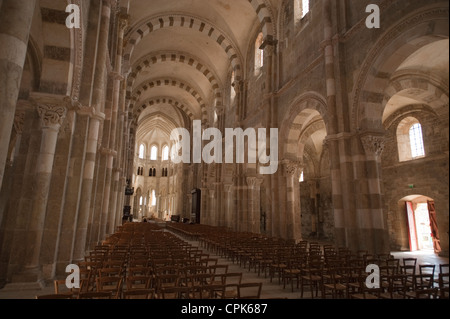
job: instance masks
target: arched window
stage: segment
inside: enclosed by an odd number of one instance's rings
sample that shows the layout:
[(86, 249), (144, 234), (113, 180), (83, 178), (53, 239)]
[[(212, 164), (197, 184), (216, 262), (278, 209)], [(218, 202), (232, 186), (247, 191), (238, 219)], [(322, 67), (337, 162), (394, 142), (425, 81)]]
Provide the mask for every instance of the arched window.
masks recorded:
[(413, 159), (416, 158), (425, 156), (424, 146), (423, 142), (422, 129), (421, 125), (419, 123), (415, 123), (417, 124), (412, 125), (409, 130), (409, 134), (411, 147), (411, 154)]
[(255, 75), (259, 75), (264, 64), (264, 51), (260, 49), (260, 48), (263, 43), (263, 33), (261, 32), (258, 36), (255, 43)]
[(231, 103), (233, 102), (235, 97), (236, 97), (236, 93), (235, 84), (236, 86), (235, 79), (235, 72), (233, 71), (231, 75), (231, 86), (230, 97)]
[(397, 128), (397, 142), (399, 157), (399, 161), (402, 162), (412, 160), (418, 158), (424, 157), (425, 153), (422, 130), (421, 125), (417, 119), (413, 117), (407, 117), (401, 120)]
[(304, 172), (302, 171), (300, 175), (299, 180), (300, 184), (302, 182), (304, 182)]
[(152, 146), (151, 149), (151, 151), (150, 160), (154, 160), (153, 161), (157, 160), (158, 154), (158, 148), (156, 146)]
[(163, 161), (167, 161), (169, 158), (169, 148), (166, 144), (163, 148), (162, 153), (162, 159)]
[(144, 144), (141, 144), (139, 148), (139, 157), (140, 159), (144, 159), (145, 157), (145, 148)]
[(310, 10), (310, 1), (308, 0), (294, 0), (294, 15), (296, 23), (297, 23), (307, 15), (307, 14)]
[(151, 206), (156, 206), (156, 195), (155, 190), (152, 190), (151, 201)]

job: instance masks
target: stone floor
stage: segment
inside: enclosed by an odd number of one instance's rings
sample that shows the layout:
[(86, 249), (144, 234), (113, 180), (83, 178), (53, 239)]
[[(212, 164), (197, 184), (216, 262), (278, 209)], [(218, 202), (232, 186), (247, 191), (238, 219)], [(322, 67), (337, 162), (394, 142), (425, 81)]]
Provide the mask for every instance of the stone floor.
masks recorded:
[[(291, 287), (287, 285), (285, 290), (282, 283), (279, 283), (278, 278), (274, 278), (272, 283), (268, 277), (266, 278), (262, 275), (260, 276), (252, 270), (241, 268), (239, 265), (219, 256), (211, 255), (210, 257), (219, 259), (218, 264), (229, 264), (229, 272), (243, 272), (243, 282), (262, 282), (263, 284), (261, 296), (261, 299), (300, 299), (300, 290), (296, 288), (294, 283), (294, 292), (291, 292)], [(6, 286), (4, 289), (0, 289), (0, 299), (35, 299), (36, 295), (50, 294), (54, 293), (53, 285), (51, 284), (39, 290), (18, 286), (13, 288)], [(394, 257), (399, 259), (413, 257), (419, 258), (417, 264), (422, 264), (429, 263), (437, 265), (437, 272), (439, 264), (449, 263), (449, 258), (441, 257), (436, 254), (432, 251), (418, 251), (414, 252), (393, 252), (391, 253)], [(305, 290), (303, 298), (308, 299), (312, 298), (309, 291)], [(199, 242), (189, 241), (193, 245), (199, 245)]]

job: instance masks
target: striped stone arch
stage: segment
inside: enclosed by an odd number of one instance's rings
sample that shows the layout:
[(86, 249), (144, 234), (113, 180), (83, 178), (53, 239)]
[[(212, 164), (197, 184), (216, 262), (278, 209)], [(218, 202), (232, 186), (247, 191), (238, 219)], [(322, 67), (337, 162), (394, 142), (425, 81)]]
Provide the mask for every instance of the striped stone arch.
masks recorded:
[(247, 0), (252, 6), (256, 12), (259, 20), (261, 24), (262, 31), (264, 38), (264, 42), (271, 44), (275, 39), (274, 35), (276, 34), (275, 26), (273, 22), (271, 9), (270, 5), (266, 5), (266, 1), (262, 0)]
[(303, 125), (302, 121), (314, 111), (318, 112), (322, 118), (327, 132), (329, 132), (328, 126), (329, 122), (327, 114), (327, 104), (325, 99), (320, 95), (314, 92), (308, 92), (301, 95), (292, 102), (281, 124), (280, 138), (282, 142), (282, 147), (280, 147), (280, 157), (298, 161), (296, 149), (298, 144), (298, 139), (302, 131)]
[(132, 72), (128, 76), (127, 84), (128, 92), (131, 96), (131, 91), (136, 80), (141, 71), (150, 66), (158, 63), (167, 62), (176, 62), (186, 64), (194, 68), (203, 74), (208, 80), (211, 84), (212, 88), (214, 92), (214, 97), (216, 100), (216, 106), (222, 106), (222, 100), (221, 85), (218, 81), (217, 78), (210, 69), (205, 66), (204, 63), (199, 62), (198, 59), (186, 53), (172, 52), (164, 52), (162, 53), (152, 54), (145, 57), (141, 59), (137, 62), (133, 68)]
[(195, 118), (193, 114), (187, 106), (175, 99), (168, 97), (156, 97), (158, 98), (153, 98), (148, 100), (143, 103), (138, 107), (133, 110), (133, 116), (137, 118), (139, 117), (141, 113), (149, 107), (160, 104), (168, 104), (183, 111), (191, 120), (194, 120)]
[[(448, 17), (449, 13), (448, 6), (445, 8), (437, 6), (425, 9), (411, 14), (406, 17), (386, 31), (373, 46), (362, 65), (353, 92), (351, 115), (351, 122), (352, 130), (376, 130), (382, 128), (381, 117), (375, 118), (373, 114), (379, 115), (379, 112), (373, 112), (373, 108), (380, 109), (385, 97), (385, 91), (388, 87), (392, 76), (396, 70), (404, 60), (402, 56), (406, 58), (419, 49), (424, 46), (431, 43), (448, 37)], [(398, 36), (406, 33), (415, 36), (405, 37)]]
[(133, 109), (135, 106), (135, 104), (143, 93), (151, 89), (158, 87), (169, 86), (179, 88), (186, 91), (194, 97), (200, 105), (202, 114), (202, 121), (205, 125), (207, 122), (207, 112), (206, 105), (203, 99), (199, 93), (188, 84), (184, 82), (174, 79), (160, 79), (142, 83), (139, 87), (134, 90), (131, 96), (127, 96), (127, 98), (130, 98), (130, 109)]
[(402, 72), (404, 74), (396, 74), (391, 80), (388, 87), (385, 91), (384, 99), (381, 103), (382, 111), (391, 98), (401, 92), (417, 100), (430, 106), (438, 115), (443, 106), (448, 106), (449, 100), (448, 91), (449, 93), (449, 88), (447, 84), (437, 79), (431, 78), (429, 74), (410, 73)]
[(241, 58), (236, 47), (230, 39), (224, 35), (226, 34), (210, 23), (200, 18), (186, 15), (175, 14), (175, 15), (158, 16), (149, 19), (132, 31), (128, 38), (124, 51), (124, 61), (130, 61), (135, 47), (142, 39), (150, 33), (160, 29), (172, 27), (183, 27), (198, 31), (207, 36), (219, 44), (223, 48), (229, 59), (238, 79), (241, 79), (242, 75)]

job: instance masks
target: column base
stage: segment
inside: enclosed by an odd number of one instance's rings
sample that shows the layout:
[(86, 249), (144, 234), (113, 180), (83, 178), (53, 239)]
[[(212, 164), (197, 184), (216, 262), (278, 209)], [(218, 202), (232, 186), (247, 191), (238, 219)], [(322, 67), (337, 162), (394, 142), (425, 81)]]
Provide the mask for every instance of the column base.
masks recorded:
[(12, 276), (10, 283), (7, 283), (3, 289), (3, 291), (13, 290), (17, 291), (18, 290), (42, 290), (45, 286), (45, 282), (42, 276), (42, 273), (39, 268), (30, 268)]

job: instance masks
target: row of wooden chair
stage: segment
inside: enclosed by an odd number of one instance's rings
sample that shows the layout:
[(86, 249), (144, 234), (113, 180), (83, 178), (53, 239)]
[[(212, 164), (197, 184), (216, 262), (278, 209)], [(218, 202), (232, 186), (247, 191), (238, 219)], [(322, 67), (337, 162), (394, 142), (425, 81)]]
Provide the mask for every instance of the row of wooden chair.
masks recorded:
[[(289, 284), (294, 292), (294, 283), (300, 289), (302, 298), (305, 289), (309, 289), (312, 297), (317, 297), (321, 291), (321, 297), (344, 298), (443, 298), (448, 299), (448, 264), (439, 265), (439, 273), (437, 273), (438, 265), (418, 264), (416, 258), (395, 259), (391, 254), (370, 254), (364, 250), (360, 250), (355, 253), (344, 247), (335, 247), (334, 245), (303, 241), (296, 243), (249, 233), (236, 232), (226, 229), (203, 225), (170, 224), (171, 229), (182, 235), (193, 237), (194, 232), (197, 239), (209, 250), (220, 255), (241, 266), (257, 272), (259, 276), (270, 277), (271, 282), (275, 277), (284, 288)], [(377, 265), (380, 269), (381, 287), (377, 289), (367, 289), (365, 281), (369, 274), (365, 271), (367, 265)]]
[[(228, 273), (228, 265), (220, 265), (217, 258), (210, 258), (209, 254), (198, 248), (191, 245), (169, 232), (163, 232), (158, 227), (132, 223), (125, 225), (86, 255), (85, 261), (79, 264), (80, 268), (81, 286), (77, 289), (65, 289), (65, 280), (55, 280), (55, 294), (37, 297), (41, 299), (48, 298), (76, 298), (129, 299), (133, 298), (156, 299), (181, 298), (260, 298), (262, 283), (242, 283), (242, 273)], [(248, 290), (253, 290), (249, 295)]]

